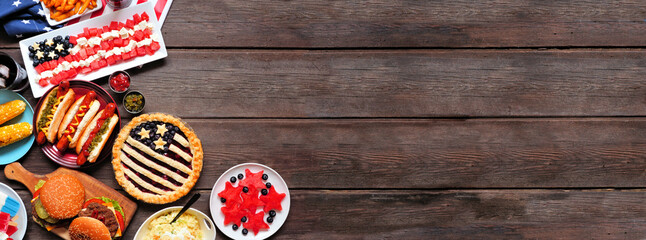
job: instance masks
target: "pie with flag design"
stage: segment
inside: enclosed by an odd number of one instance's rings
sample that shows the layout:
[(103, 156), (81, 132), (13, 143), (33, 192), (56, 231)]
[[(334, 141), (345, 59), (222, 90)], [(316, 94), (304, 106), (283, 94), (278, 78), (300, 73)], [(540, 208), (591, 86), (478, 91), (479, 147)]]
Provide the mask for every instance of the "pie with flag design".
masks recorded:
[(147, 203), (162, 204), (173, 202), (187, 194), (199, 178), (203, 163), (203, 150), (200, 141), (192, 130), (179, 119), (169, 115), (160, 113), (145, 114), (135, 118), (125, 127), (121, 130), (113, 148), (113, 159), (112, 163), (116, 179), (121, 186), (132, 196)]

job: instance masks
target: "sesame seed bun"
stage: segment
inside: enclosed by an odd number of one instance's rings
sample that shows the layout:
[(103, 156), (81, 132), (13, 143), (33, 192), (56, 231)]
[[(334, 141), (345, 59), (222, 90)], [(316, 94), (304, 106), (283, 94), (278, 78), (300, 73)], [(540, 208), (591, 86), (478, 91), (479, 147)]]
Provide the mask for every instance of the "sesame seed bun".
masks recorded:
[(85, 189), (79, 180), (75, 177), (71, 175), (60, 175), (49, 178), (40, 190), (40, 199), (45, 209), (50, 216), (57, 219), (67, 219), (76, 216), (80, 211), (85, 200)]
[(69, 227), (69, 232), (72, 240), (111, 240), (111, 236), (109, 231), (107, 227), (100, 221), (96, 219), (89, 217), (78, 217), (72, 221)]

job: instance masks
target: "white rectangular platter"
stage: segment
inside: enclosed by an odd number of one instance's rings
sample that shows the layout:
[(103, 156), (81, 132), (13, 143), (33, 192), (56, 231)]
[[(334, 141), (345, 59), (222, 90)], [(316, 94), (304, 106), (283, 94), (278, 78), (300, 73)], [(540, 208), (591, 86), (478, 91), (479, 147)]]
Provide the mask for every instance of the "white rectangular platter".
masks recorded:
[(152, 2), (141, 3), (109, 14), (94, 18), (36, 36), (20, 41), (19, 44), (25, 67), (29, 79), (32, 92), (35, 98), (39, 98), (50, 88), (55, 86), (51, 84), (45, 87), (41, 87), (36, 80), (38, 75), (37, 71), (33, 68), (33, 63), (29, 56), (28, 46), (38, 41), (42, 41), (60, 35), (76, 35), (82, 33), (84, 27), (95, 28), (109, 25), (112, 21), (124, 22), (135, 14), (139, 14), (146, 12), (150, 17), (148, 22), (154, 24), (153, 35), (156, 35), (157, 39), (161, 48), (152, 55), (141, 56), (113, 65), (107, 66), (86, 74), (80, 73), (73, 79), (91, 81), (109, 75), (114, 72), (120, 70), (124, 70), (167, 57), (167, 50), (162, 36), (161, 25), (155, 16), (154, 5)]
[(87, 9), (82, 13), (73, 15), (60, 21), (56, 21), (49, 16), (52, 14), (51, 12), (41, 0), (41, 7), (42, 7), (45, 14), (45, 17), (48, 23), (52, 26), (58, 25), (79, 17), (90, 14), (99, 10), (103, 7), (103, 3), (101, 0), (97, 0), (96, 2), (97, 6), (93, 9)]

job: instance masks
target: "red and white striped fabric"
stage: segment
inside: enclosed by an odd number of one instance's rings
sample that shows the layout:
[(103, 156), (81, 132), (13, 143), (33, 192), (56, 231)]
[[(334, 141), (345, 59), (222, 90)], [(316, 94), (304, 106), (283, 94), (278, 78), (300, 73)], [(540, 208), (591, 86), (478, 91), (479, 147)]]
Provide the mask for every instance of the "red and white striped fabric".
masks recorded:
[[(146, 2), (155, 2), (155, 6), (154, 8), (159, 24), (163, 25), (164, 22), (173, 0), (132, 0), (130, 6), (140, 4)], [(65, 27), (85, 20), (114, 12), (115, 10), (107, 4), (106, 0), (101, 0), (103, 4), (103, 8), (97, 11), (92, 13), (91, 15), (87, 15), (71, 20), (65, 24)]]

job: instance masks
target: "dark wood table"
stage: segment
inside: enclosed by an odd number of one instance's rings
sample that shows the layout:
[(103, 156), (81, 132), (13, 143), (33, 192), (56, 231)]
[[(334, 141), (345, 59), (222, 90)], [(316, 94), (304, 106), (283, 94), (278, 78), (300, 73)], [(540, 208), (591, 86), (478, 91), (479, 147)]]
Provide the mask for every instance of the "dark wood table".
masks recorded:
[[(400, 1), (378, 0), (356, 1), (287, 1), (175, 0), (162, 31), (169, 51), (168, 58), (129, 71), (133, 77), (132, 88), (143, 92), (149, 101), (145, 112), (165, 112), (184, 118), (201, 138), (205, 151), (205, 167), (194, 191), (204, 194), (194, 207), (208, 214), (208, 197), (215, 180), (227, 169), (239, 163), (256, 162), (271, 166), (283, 176), (290, 188), (292, 204), (287, 222), (273, 237), (279, 239), (377, 239), (381, 238), (494, 239), (637, 239), (646, 236), (646, 51), (646, 14), (642, 1), (626, 0), (605, 3), (594, 1)], [(20, 162), (30, 171), (45, 174), (57, 168), (36, 146)], [(164, 206), (141, 204), (124, 238), (132, 238), (139, 225), (152, 213), (164, 207), (184, 204), (188, 197)], [(109, 162), (87, 173), (120, 190)], [(18, 58), (17, 41), (4, 35), (0, 41), (0, 49)], [(53, 235), (31, 223), (26, 239), (53, 239)], [(23, 186), (0, 176), (0, 181), (17, 189), (26, 204), (30, 196)], [(28, 91), (24, 93), (33, 106), (37, 101)], [(96, 81), (107, 88), (105, 77)], [(124, 114), (124, 123), (133, 117)]]

